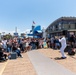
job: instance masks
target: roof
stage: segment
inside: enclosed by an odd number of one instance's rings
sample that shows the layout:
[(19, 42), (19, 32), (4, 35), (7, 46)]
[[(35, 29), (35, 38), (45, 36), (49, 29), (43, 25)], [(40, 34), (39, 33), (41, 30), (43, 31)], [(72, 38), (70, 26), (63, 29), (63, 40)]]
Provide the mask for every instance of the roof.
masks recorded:
[(57, 19), (50, 24), (46, 29), (47, 30), (50, 26), (51, 25), (57, 24), (56, 23), (61, 21), (64, 20), (71, 20), (76, 21), (76, 17), (61, 17)]

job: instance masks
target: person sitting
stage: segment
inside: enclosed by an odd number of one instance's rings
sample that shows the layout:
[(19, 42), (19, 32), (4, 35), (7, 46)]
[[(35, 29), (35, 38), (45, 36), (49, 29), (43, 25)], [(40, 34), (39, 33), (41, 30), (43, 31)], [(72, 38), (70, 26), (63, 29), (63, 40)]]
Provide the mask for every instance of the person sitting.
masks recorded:
[(4, 61), (8, 59), (6, 59), (7, 55), (7, 54), (3, 52), (2, 48), (0, 48), (0, 61)]
[(17, 43), (13, 43), (13, 50), (11, 51), (16, 52), (18, 57), (22, 57), (21, 53), (20, 48), (17, 47)]

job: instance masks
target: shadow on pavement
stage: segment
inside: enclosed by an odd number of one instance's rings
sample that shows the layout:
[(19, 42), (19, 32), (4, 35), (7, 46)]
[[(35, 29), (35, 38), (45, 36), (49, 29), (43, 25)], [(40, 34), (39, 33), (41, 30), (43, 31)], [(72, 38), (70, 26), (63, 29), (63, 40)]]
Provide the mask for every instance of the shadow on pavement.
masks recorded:
[(67, 58), (57, 57), (53, 59), (58, 60), (66, 59)]

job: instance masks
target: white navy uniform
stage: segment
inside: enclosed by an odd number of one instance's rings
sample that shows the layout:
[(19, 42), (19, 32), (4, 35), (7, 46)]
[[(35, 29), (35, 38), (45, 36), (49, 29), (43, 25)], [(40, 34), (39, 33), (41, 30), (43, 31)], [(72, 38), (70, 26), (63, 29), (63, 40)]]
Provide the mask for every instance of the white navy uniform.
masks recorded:
[(64, 53), (64, 49), (65, 49), (67, 45), (66, 44), (66, 38), (65, 37), (61, 37), (63, 38), (59, 39), (59, 42), (61, 42), (61, 46), (60, 50), (62, 55), (62, 57), (66, 57), (66, 55)]

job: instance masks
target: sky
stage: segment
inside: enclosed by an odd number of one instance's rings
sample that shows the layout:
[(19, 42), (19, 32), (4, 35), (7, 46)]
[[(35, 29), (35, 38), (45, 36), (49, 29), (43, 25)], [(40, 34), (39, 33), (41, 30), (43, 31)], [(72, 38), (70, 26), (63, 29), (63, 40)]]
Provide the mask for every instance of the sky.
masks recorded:
[(0, 0), (0, 33), (4, 33), (2, 32), (9, 33), (14, 33), (15, 31), (15, 27), (17, 27), (18, 34), (19, 33), (24, 33), (28, 31), (30, 31), (28, 30), (32, 28), (31, 27), (33, 23), (34, 20), (36, 26), (39, 25), (41, 25), (42, 29), (44, 27), (45, 29), (55, 20), (63, 16), (70, 17), (70, 16), (75, 17), (76, 17), (76, 0)]

